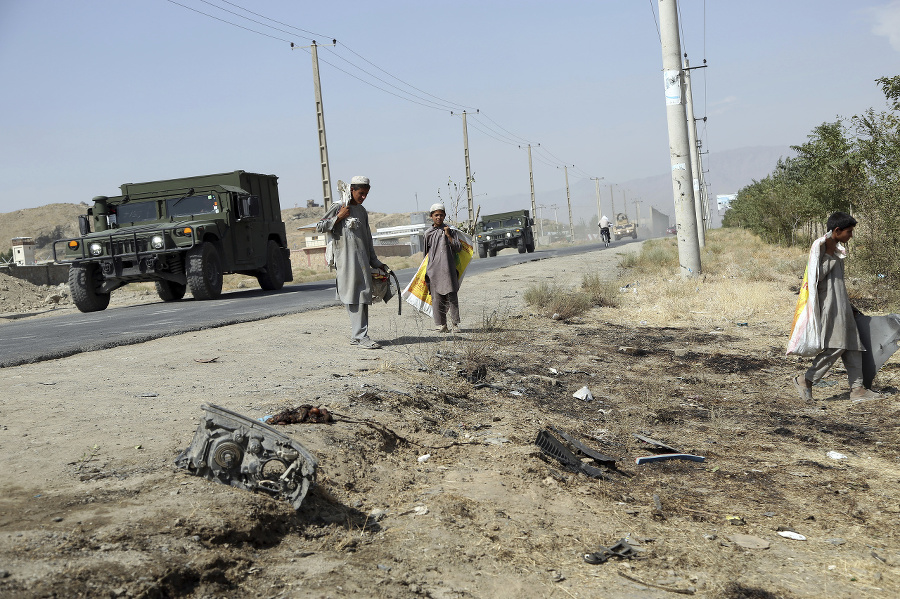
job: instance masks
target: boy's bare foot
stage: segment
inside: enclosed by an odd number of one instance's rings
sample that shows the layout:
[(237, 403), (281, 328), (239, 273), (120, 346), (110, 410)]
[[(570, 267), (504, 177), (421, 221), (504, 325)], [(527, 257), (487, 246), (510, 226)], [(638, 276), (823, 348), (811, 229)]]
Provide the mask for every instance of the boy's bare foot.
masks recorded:
[(812, 401), (813, 399), (811, 391), (811, 383), (807, 380), (806, 380), (804, 375), (798, 375), (792, 379), (793, 384), (797, 390), (802, 400), (807, 401)]

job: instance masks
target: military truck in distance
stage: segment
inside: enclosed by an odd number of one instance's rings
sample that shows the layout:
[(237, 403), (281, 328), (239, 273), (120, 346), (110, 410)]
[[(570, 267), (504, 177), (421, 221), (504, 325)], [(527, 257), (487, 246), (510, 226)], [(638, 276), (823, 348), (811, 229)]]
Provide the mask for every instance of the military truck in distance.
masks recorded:
[(616, 221), (613, 227), (613, 238), (617, 241), (623, 237), (629, 236), (636, 240), (637, 236), (637, 227), (636, 223), (631, 223), (625, 213), (618, 213), (616, 216)]
[(505, 248), (517, 248), (519, 253), (534, 252), (535, 248), (535, 240), (533, 230), (534, 220), (530, 217), (528, 209), (482, 216), (476, 227), (476, 239), (479, 257), (496, 256), (497, 252)]
[(122, 195), (115, 197), (97, 196), (85, 215), (79, 217), (80, 237), (56, 241), (53, 245), (54, 261), (70, 263), (69, 282), (71, 298), (81, 312), (103, 311), (109, 304), (111, 291), (132, 282), (154, 282), (159, 296), (164, 301), (181, 300), (188, 289), (197, 300), (216, 299), (221, 293), (224, 274), (234, 273), (255, 276), (263, 290), (277, 290), (293, 278), (285, 228), (282, 218), (276, 176), (251, 173), (240, 170), (234, 172), (142, 183), (127, 183), (120, 186)]

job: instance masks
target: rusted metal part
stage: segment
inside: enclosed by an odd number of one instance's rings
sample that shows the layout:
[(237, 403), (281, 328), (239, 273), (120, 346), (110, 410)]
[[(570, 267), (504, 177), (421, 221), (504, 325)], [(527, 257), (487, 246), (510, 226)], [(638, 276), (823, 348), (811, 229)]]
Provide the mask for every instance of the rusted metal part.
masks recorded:
[(305, 447), (272, 427), (222, 407), (210, 404), (201, 406), (204, 412), (191, 444), (176, 458), (175, 465), (194, 475), (252, 492), (261, 492), (288, 502), (297, 510), (315, 479), (317, 460)]

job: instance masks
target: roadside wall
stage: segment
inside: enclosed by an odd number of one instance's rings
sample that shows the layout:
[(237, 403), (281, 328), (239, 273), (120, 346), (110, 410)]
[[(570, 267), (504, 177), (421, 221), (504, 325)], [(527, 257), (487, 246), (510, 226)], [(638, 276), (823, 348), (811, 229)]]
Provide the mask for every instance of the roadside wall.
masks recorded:
[(68, 281), (69, 264), (47, 264), (31, 265), (17, 265), (13, 264), (0, 266), (0, 272), (21, 279), (25, 280), (35, 285), (42, 285), (55, 286)]

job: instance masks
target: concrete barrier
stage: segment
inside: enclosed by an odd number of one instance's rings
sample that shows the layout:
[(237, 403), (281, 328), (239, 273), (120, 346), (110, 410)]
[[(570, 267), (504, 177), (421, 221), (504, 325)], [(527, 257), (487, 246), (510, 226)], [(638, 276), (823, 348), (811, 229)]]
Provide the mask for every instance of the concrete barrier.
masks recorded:
[(17, 265), (13, 264), (0, 266), (0, 273), (6, 274), (21, 279), (25, 280), (35, 285), (43, 285), (54, 286), (68, 282), (68, 278), (69, 264), (49, 264), (27, 265)]

